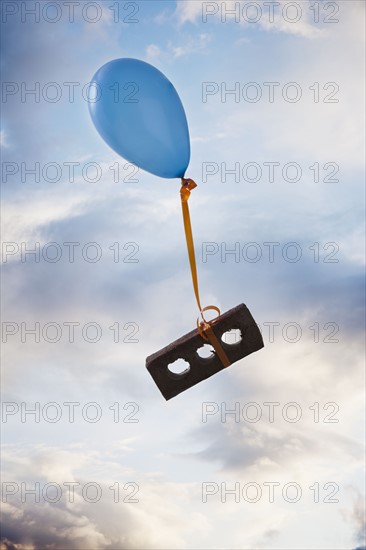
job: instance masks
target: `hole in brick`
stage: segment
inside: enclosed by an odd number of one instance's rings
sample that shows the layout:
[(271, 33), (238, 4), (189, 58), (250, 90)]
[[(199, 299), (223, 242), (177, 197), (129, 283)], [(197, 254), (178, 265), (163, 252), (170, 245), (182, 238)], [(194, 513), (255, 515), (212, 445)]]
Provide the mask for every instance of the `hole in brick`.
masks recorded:
[(168, 370), (172, 373), (178, 375), (182, 375), (186, 373), (190, 370), (190, 366), (188, 362), (183, 359), (179, 358), (181, 359), (178, 359), (174, 362), (168, 365)]
[(214, 356), (214, 350), (212, 346), (208, 344), (204, 344), (203, 346), (198, 349), (196, 353), (197, 353), (200, 358), (204, 359), (208, 359)]
[(222, 335), (221, 339), (225, 344), (232, 345), (240, 343), (242, 339), (242, 335), (240, 329), (233, 329), (226, 332)]

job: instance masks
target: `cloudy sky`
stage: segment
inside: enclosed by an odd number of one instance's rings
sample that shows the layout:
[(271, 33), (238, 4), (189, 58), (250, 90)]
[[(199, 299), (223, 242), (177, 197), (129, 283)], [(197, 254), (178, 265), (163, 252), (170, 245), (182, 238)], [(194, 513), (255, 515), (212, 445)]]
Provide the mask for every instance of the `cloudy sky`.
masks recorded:
[[(365, 547), (363, 501), (364, 387), (363, 361), (364, 175), (364, 2), (355, 0), (332, 2), (230, 2), (172, 1), (26, 2), (2, 1), (2, 284), (2, 549), (315, 549), (353, 549)], [(103, 142), (88, 116), (87, 85), (100, 65), (119, 57), (133, 57), (153, 63), (174, 83), (185, 107), (190, 130), (192, 155), (187, 175), (199, 183), (190, 200), (203, 304), (216, 304), (224, 311), (245, 302), (262, 330), (265, 348), (166, 403), (145, 368), (146, 357), (194, 328), (197, 315), (182, 227), (178, 180), (164, 180), (132, 168)]]

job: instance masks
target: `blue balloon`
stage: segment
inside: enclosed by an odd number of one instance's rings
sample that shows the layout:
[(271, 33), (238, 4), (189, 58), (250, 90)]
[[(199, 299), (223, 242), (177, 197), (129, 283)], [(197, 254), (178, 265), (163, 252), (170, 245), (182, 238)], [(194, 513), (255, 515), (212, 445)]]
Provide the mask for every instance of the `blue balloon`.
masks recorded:
[(165, 178), (183, 178), (190, 160), (190, 144), (187, 120), (182, 103), (172, 83), (159, 70), (147, 63), (133, 58), (123, 58), (111, 61), (102, 66), (93, 77), (90, 90), (94, 90), (95, 96), (89, 99), (89, 108), (92, 119), (100, 135), (114, 151), (136, 166), (153, 174)]

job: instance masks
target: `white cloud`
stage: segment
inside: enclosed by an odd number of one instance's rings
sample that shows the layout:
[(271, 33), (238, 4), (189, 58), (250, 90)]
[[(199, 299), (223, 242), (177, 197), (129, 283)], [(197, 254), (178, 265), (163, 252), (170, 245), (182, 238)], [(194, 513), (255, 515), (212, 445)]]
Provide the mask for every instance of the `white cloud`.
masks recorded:
[(257, 24), (262, 30), (302, 36), (308, 38), (314, 38), (326, 32), (320, 26), (314, 23), (314, 13), (308, 8), (307, 3), (292, 3), (296, 6), (290, 6), (288, 0), (280, 0), (274, 4), (273, 13), (265, 2), (249, 3), (245, 0), (224, 0), (220, 2), (209, 2), (201, 0), (178, 0), (175, 15), (181, 24), (188, 22), (194, 23), (203, 22), (207, 24), (240, 24), (245, 29)]
[(161, 51), (159, 47), (158, 46), (154, 44), (151, 44), (147, 46), (146, 51), (147, 59), (152, 61), (156, 59), (161, 55)]
[(363, 546), (361, 550), (365, 548), (366, 542), (366, 513), (364, 496), (360, 492), (358, 489), (350, 487), (349, 489), (352, 495), (353, 500), (351, 509), (345, 509), (343, 512), (344, 519), (352, 525), (354, 526), (355, 532), (355, 541), (359, 547)]
[[(231, 145), (232, 153), (240, 159), (243, 139), (247, 144), (248, 155), (252, 156), (250, 136), (260, 133), (261, 153), (263, 157), (279, 160), (284, 154), (287, 159), (296, 158), (312, 164), (315, 160), (338, 163), (340, 169), (339, 178), (344, 178), (344, 172), (352, 169), (361, 171), (364, 167), (363, 154), (364, 150), (363, 129), (364, 124), (363, 79), (364, 53), (364, 41), (362, 24), (364, 8), (362, 3), (340, 3), (339, 23), (333, 25), (327, 34), (321, 34), (316, 41), (296, 42), (287, 55), (287, 62), (270, 71), (268, 82), (279, 82), (274, 89), (274, 102), (269, 102), (268, 87), (264, 86), (265, 79), (257, 81), (260, 97), (257, 103), (250, 103), (243, 98), (243, 88), (247, 81), (244, 77), (240, 81), (240, 102), (235, 103), (232, 95), (227, 96), (226, 102), (222, 103), (219, 88), (233, 90), (236, 80), (217, 80), (218, 90), (216, 95), (208, 98), (207, 109), (216, 115), (217, 125), (222, 131), (235, 137)], [(299, 101), (294, 103), (284, 99), (285, 86), (292, 81), (297, 85)], [(320, 93), (315, 96), (315, 88)]]
[[(26, 543), (37, 549), (52, 543), (54, 548), (136, 549), (226, 548), (230, 530), (230, 548), (294, 548), (294, 530), (307, 547), (329, 548), (329, 536), (319, 539), (319, 527), (329, 529), (333, 522), (337, 522), (333, 538), (340, 536), (350, 546), (353, 540), (353, 520), (358, 533), (361, 522), (359, 503), (348, 523), (339, 521), (342, 517), (336, 504), (326, 505), (312, 501), (308, 487), (318, 480), (321, 484), (329, 480), (319, 466), (318, 457), (312, 453), (313, 448), (291, 447), (279, 439), (275, 445), (287, 447), (284, 451), (290, 459), (283, 468), (263, 462), (257, 469), (250, 468), (240, 473), (232, 471), (213, 475), (203, 468), (196, 481), (169, 481), (162, 474), (142, 473), (136, 469), (127, 471), (117, 457), (109, 457), (106, 448), (97, 452), (89, 445), (76, 453), (58, 447), (44, 446), (41, 450), (32, 445), (8, 447), (5, 456), (3, 481), (19, 483), (17, 495), (8, 496), (3, 512), (4, 525), (3, 536), (24, 550)], [(230, 494), (225, 504), (218, 494), (202, 503), (202, 484), (206, 481), (232, 488), (236, 482), (242, 488), (246, 483), (257, 484), (263, 489), (259, 502), (249, 504), (241, 497), (238, 503)], [(55, 503), (47, 503), (47, 498), (42, 495), (39, 503), (34, 503), (34, 496), (28, 495), (25, 502), (20, 503), (22, 481), (28, 489), (39, 482), (41, 490), (48, 483), (58, 483), (61, 488), (61, 499)], [(304, 491), (299, 502), (290, 505), (282, 496), (282, 488), (287, 483), (296, 481)], [(98, 502), (89, 503), (82, 496), (82, 488), (89, 482), (98, 482), (102, 495)], [(123, 487), (127, 480), (138, 484), (137, 503), (126, 502)], [(247, 439), (246, 433), (234, 428), (229, 439), (223, 438), (222, 446)], [(264, 484), (272, 481), (279, 484), (273, 504), (268, 501), (268, 490)], [(304, 461), (296, 467), (290, 456), (305, 453), (309, 467), (304, 467)], [(55, 476), (55, 472), (62, 472), (64, 460), (70, 461), (70, 472), (64, 472), (65, 477)], [(74, 502), (70, 502), (70, 494), (67, 484), (73, 481), (79, 484), (74, 491)], [(115, 493), (109, 488), (117, 482), (120, 488), (119, 502), (114, 502)], [(332, 469), (333, 481), (339, 481), (343, 474), (336, 466)], [(21, 464), (11, 459), (24, 452), (26, 448), (26, 453)], [(313, 523), (313, 529), (307, 529), (303, 520), (304, 516)], [(43, 463), (42, 471), (37, 471), (36, 465), (39, 460)], [(321, 525), (315, 521), (320, 514), (322, 518)], [(346, 495), (341, 493), (344, 508)], [(245, 527), (242, 522), (243, 512), (246, 518)], [(46, 494), (50, 497), (55, 493), (51, 490)], [(220, 522), (220, 531), (214, 527)], [(87, 496), (94, 496), (91, 489)], [(286, 538), (288, 532), (292, 537)]]
[(202, 136), (191, 136), (191, 143), (208, 143), (212, 141), (218, 140), (222, 140), (228, 137), (228, 134), (217, 132), (219, 133)]
[[(274, 11), (273, 23), (267, 15), (262, 17), (259, 22), (260, 26), (267, 31), (275, 31), (287, 34), (292, 34), (311, 39), (318, 37), (326, 33), (325, 29), (314, 23), (314, 15), (313, 11), (309, 9), (308, 3), (294, 3), (295, 8), (286, 0), (280, 0)], [(263, 13), (267, 13), (265, 9), (263, 9)], [(291, 22), (292, 18), (295, 22)], [(241, 3), (244, 4), (243, 0)]]
[(211, 38), (209, 34), (205, 33), (200, 33), (197, 38), (189, 38), (185, 41), (184, 45), (179, 46), (175, 46), (170, 43), (169, 48), (172, 52), (174, 57), (177, 58), (195, 53), (206, 49), (209, 42)]
[(9, 147), (8, 141), (7, 140), (7, 136), (4, 130), (1, 130), (0, 133), (0, 146), (5, 148)]
[(199, 0), (178, 0), (177, 3), (176, 15), (178, 18), (181, 24), (188, 22), (196, 23), (197, 20), (202, 13), (202, 2)]
[[(204, 535), (208, 527), (207, 521), (197, 509), (192, 509), (190, 505), (192, 498), (196, 493), (189, 484), (170, 483), (153, 475), (127, 471), (118, 463), (109, 459), (104, 453), (89, 452), (84, 447), (83, 456), (54, 447), (45, 447), (40, 450), (29, 445), (21, 466), (11, 458), (19, 454), (20, 448), (9, 448), (5, 455), (3, 480), (20, 484), (22, 480), (28, 488), (39, 482), (41, 489), (48, 483), (57, 483), (61, 488), (61, 499), (56, 503), (47, 503), (48, 497), (41, 496), (40, 503), (35, 503), (29, 495), (24, 503), (20, 503), (21, 489), (15, 497), (8, 496), (3, 512), (5, 521), (3, 535), (14, 544), (21, 544), (21, 550), (25, 550), (24, 541), (37, 547), (51, 545), (57, 549), (70, 548), (81, 549), (88, 548), (99, 549), (116, 548), (120, 549), (189, 548), (192, 534), (198, 537)], [(100, 470), (105, 473), (97, 481), (101, 491), (100, 501), (91, 503), (82, 497), (82, 489), (86, 483), (96, 483), (95, 472)], [(133, 488), (138, 502), (129, 502), (130, 488), (125, 489), (124, 484), (138, 478)], [(80, 483), (74, 490), (74, 502), (70, 502), (71, 496), (68, 487), (69, 482)], [(115, 502), (116, 493), (109, 488), (117, 482), (120, 489), (118, 494), (119, 501)], [(181, 506), (185, 508), (189, 521), (179, 513)], [(36, 465), (40, 460), (44, 466), (38, 472)], [(68, 471), (64, 471), (63, 461), (69, 462)]]
[(58, 191), (50, 192), (45, 195), (41, 190), (33, 194), (32, 200), (20, 199), (19, 198), (6, 201), (6, 207), (4, 211), (2, 226), (4, 242), (11, 242), (18, 243), (30, 241), (38, 242), (42, 242), (42, 229), (49, 224), (77, 216), (86, 210), (88, 201), (84, 195), (76, 192), (65, 193), (60, 196)]

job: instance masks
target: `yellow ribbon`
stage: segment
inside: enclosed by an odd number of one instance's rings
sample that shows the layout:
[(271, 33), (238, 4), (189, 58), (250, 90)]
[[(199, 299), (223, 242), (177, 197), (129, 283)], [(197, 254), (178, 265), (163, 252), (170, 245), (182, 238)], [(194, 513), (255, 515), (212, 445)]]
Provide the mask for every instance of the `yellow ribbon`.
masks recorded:
[[(191, 271), (193, 286), (196, 299), (202, 320), (197, 319), (197, 325), (198, 331), (202, 338), (210, 342), (225, 368), (230, 365), (230, 361), (213, 331), (211, 325), (215, 323), (220, 315), (220, 311), (218, 307), (212, 305), (202, 308), (199, 295), (198, 280), (195, 253), (188, 202), (192, 190), (198, 186), (192, 179), (182, 178), (182, 186), (180, 192), (182, 208), (184, 226)], [(217, 317), (210, 321), (206, 320), (202, 312), (213, 310), (217, 312)]]

